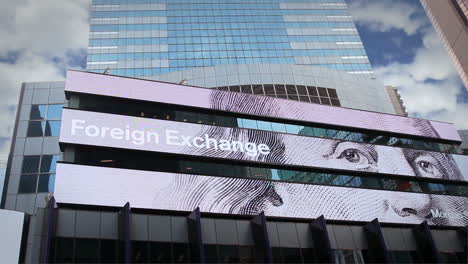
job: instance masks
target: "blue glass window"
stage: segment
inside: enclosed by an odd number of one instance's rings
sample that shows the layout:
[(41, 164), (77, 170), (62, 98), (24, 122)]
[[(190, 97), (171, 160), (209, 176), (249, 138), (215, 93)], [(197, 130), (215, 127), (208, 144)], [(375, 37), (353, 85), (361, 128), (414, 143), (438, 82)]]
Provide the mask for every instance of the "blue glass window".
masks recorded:
[(46, 117), (47, 105), (33, 105), (31, 106), (30, 119), (33, 120), (44, 120)]
[(60, 132), (60, 121), (47, 121), (46, 125), (45, 126), (45, 131), (44, 136), (59, 136)]
[(57, 155), (46, 155), (42, 156), (40, 172), (43, 173), (51, 173), (55, 172), (56, 168), (56, 166), (59, 156)]
[(47, 119), (50, 120), (61, 120), (62, 112), (63, 105), (49, 105), (48, 108), (47, 115)]
[(41, 174), (40, 176), (39, 174), (38, 192), (53, 192), (54, 190), (55, 174)]

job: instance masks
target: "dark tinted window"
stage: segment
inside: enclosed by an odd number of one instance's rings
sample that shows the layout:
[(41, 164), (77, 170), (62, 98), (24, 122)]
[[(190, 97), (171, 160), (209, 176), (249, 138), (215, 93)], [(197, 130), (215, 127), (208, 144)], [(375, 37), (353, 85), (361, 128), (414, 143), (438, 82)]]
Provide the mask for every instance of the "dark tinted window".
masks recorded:
[(308, 95), (307, 90), (305, 86), (298, 85), (297, 88), (298, 94), (301, 95), (306, 95), (306, 96)]
[(319, 95), (319, 96), (324, 97), (328, 97), (327, 90), (326, 88), (321, 87), (317, 87)]
[(244, 246), (240, 246), (239, 249), (239, 262), (242, 263), (254, 263), (256, 262), (255, 255), (255, 249), (254, 247)]
[(390, 251), (390, 254), (394, 263), (413, 263), (411, 255), (409, 251)]
[(27, 133), (27, 137), (40, 137), (44, 136), (45, 121), (30, 121), (29, 124)]
[(273, 247), (272, 250), (273, 263), (283, 263), (281, 252), (280, 248), (277, 248)]
[(275, 85), (275, 89), (277, 94), (286, 94), (285, 85)]
[(47, 173), (47, 172), (51, 173), (55, 172), (56, 166), (59, 156), (57, 155), (44, 155), (42, 156), (40, 172), (43, 173)]
[(230, 91), (236, 92), (240, 92), (240, 86), (231, 86), (229, 87)]
[(169, 243), (164, 243), (152, 242), (154, 243), (150, 243), (150, 262), (153, 263), (166, 263), (171, 262), (171, 244)]
[(318, 97), (310, 97), (310, 101), (313, 103), (321, 104), (320, 103), (320, 101)]
[(54, 188), (55, 174), (41, 174), (39, 175), (38, 192), (53, 192), (54, 190)]
[(132, 243), (132, 255), (131, 262), (134, 263), (147, 263), (148, 261), (148, 244), (147, 242), (135, 241), (133, 242)]
[(40, 156), (24, 156), (23, 160), (22, 169), (22, 173), (37, 173), (39, 170), (39, 166)]
[(176, 263), (186, 263), (190, 261), (189, 254), (188, 245), (186, 244), (179, 244), (175, 243), (174, 245), (173, 243), (173, 262)]
[(318, 96), (318, 93), (316, 87), (311, 86), (307, 86), (307, 90), (309, 94), (309, 96)]
[(329, 88), (327, 89), (328, 91), (328, 93), (331, 98), (338, 98), (338, 96), (336, 90), (337, 89), (333, 89)]
[(315, 256), (314, 249), (312, 248), (302, 248), (301, 251), (303, 257), (304, 263), (316, 263), (317, 261)]
[(459, 260), (457, 254), (454, 252), (440, 252), (440, 255), (442, 259), (442, 263), (466, 263), (465, 260)]
[(206, 263), (216, 263), (220, 262), (218, 260), (217, 246), (215, 245), (205, 245), (204, 248), (205, 249)]
[(30, 119), (33, 120), (42, 120), (46, 118), (47, 105), (33, 105), (31, 106)]
[(331, 104), (334, 106), (341, 106), (340, 101), (337, 99), (331, 99)]
[(331, 105), (331, 103), (329, 98), (321, 97), (320, 98), (321, 104), (327, 105)]
[(283, 248), (281, 249), (283, 257), (283, 262), (286, 263), (300, 263), (302, 262), (300, 250), (299, 248)]
[(76, 246), (75, 255), (75, 262), (78, 263), (95, 263), (99, 261), (99, 246), (98, 244), (99, 240), (93, 239), (76, 239), (75, 244), (76, 242), (75, 248)]
[(254, 95), (255, 94), (264, 94), (263, 90), (262, 85), (252, 85)]
[(252, 94), (252, 90), (250, 85), (242, 85), (241, 88), (241, 92), (243, 93)]
[(235, 263), (239, 262), (239, 256), (238, 247), (236, 246), (228, 246), (220, 245), (218, 249), (219, 251), (219, 262), (222, 263)]
[(73, 261), (73, 256), (74, 242), (72, 238), (58, 238), (57, 237), (55, 246), (55, 250), (54, 250), (56, 255), (55, 257), (56, 263), (72, 263)]
[(264, 84), (264, 88), (265, 94), (275, 94), (275, 92), (273, 87), (274, 86), (270, 84), (266, 84), (265, 86)]
[(115, 240), (101, 240), (100, 253), (100, 262), (103, 263), (113, 263), (117, 262), (117, 253), (116, 246), (117, 244)]
[(21, 175), (19, 185), (18, 193), (34, 193), (36, 192), (37, 176), (38, 178), (37, 174), (30, 174), (28, 175)]
[(287, 94), (290, 95), (297, 95), (297, 91), (295, 86), (293, 85), (286, 85)]

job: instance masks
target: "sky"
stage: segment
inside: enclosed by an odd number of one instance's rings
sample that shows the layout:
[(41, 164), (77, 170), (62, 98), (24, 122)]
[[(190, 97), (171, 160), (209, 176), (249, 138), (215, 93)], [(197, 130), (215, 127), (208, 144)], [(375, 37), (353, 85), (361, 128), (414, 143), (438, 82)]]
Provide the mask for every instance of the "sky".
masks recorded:
[[(468, 90), (464, 88), (446, 52), (418, 0), (347, 0), (377, 77), (384, 84), (400, 87), (400, 92), (410, 115), (413, 116), (456, 123), (457, 128), (468, 129), (468, 113)], [(7, 158), (21, 83), (27, 81), (49, 81), (64, 80), (65, 68), (84, 69), (86, 61), (86, 53), (88, 25), (88, 7), (91, 0), (22, 0), (8, 1), (4, 0), (0, 12), (0, 123), (0, 159)]]

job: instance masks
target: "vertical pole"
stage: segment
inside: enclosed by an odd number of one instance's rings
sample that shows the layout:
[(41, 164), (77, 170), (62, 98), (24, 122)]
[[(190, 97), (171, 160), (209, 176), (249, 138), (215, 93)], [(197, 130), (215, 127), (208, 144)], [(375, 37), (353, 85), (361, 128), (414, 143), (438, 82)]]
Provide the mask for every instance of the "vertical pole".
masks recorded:
[(52, 196), (49, 201), (48, 203), (47, 214), (47, 231), (45, 241), (45, 252), (43, 260), (46, 264), (51, 262), (52, 260), (51, 251), (52, 253), (52, 244), (55, 236), (55, 232), (56, 228), (55, 229), (56, 221), (56, 211), (55, 206), (56, 202), (54, 197)]
[(364, 229), (368, 243), (369, 258), (371, 262), (380, 263), (391, 263), (390, 257), (383, 235), (380, 224), (377, 218), (372, 221), (368, 223), (364, 226)]
[(335, 261), (328, 233), (326, 226), (326, 222), (324, 216), (322, 215), (310, 223), (310, 227), (312, 230), (312, 237), (314, 245), (315, 254), (317, 258), (317, 262), (324, 263), (334, 263)]
[(263, 210), (261, 213), (254, 217), (251, 221), (253, 236), (255, 242), (256, 256), (256, 262), (261, 263), (272, 263), (272, 250), (271, 250), (269, 238), (266, 223), (266, 218)]
[(205, 263), (205, 254), (203, 242), (202, 238), (201, 219), (201, 215), (200, 210), (197, 206), (197, 208), (189, 214), (187, 218), (188, 221), (188, 225), (190, 249), (192, 263)]
[(429, 228), (427, 221), (426, 221), (417, 226), (413, 228), (413, 233), (415, 237), (419, 253), (422, 257), (424, 262), (429, 263), (441, 263), (441, 259), (440, 254), (436, 246)]
[(130, 219), (131, 215), (131, 209), (130, 204), (128, 201), (121, 209), (119, 213), (119, 239), (123, 244), (123, 257), (123, 262), (126, 263), (131, 263), (131, 256), (132, 252), (131, 243), (131, 223)]

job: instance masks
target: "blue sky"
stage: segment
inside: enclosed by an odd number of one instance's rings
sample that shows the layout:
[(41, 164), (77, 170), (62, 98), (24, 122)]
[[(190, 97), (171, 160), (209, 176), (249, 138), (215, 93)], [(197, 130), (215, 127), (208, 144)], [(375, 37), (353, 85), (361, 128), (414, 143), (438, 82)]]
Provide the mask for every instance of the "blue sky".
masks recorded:
[(458, 128), (468, 129), (468, 119), (464, 118), (468, 113), (468, 91), (463, 85), (438, 35), (435, 31), (419, 1), (415, 0), (346, 0), (349, 5), (377, 78), (385, 84), (399, 87), (402, 97), (410, 115), (413, 116), (450, 122), (455, 123)]
[[(468, 129), (468, 121), (462, 117), (468, 116), (468, 91), (463, 86), (446, 52), (418, 0), (346, 0), (349, 5), (356, 22), (377, 77), (383, 84), (398, 86), (410, 115), (455, 123), (460, 128)], [(63, 80), (65, 68), (81, 68), (85, 67), (88, 25), (88, 10), (89, 0), (24, 0), (20, 1), (6, 1), (0, 10), (0, 76), (0, 95), (0, 158), (6, 158), (9, 150), (9, 139), (12, 133), (15, 111), (19, 96), (20, 85), (22, 81), (40, 81)]]

